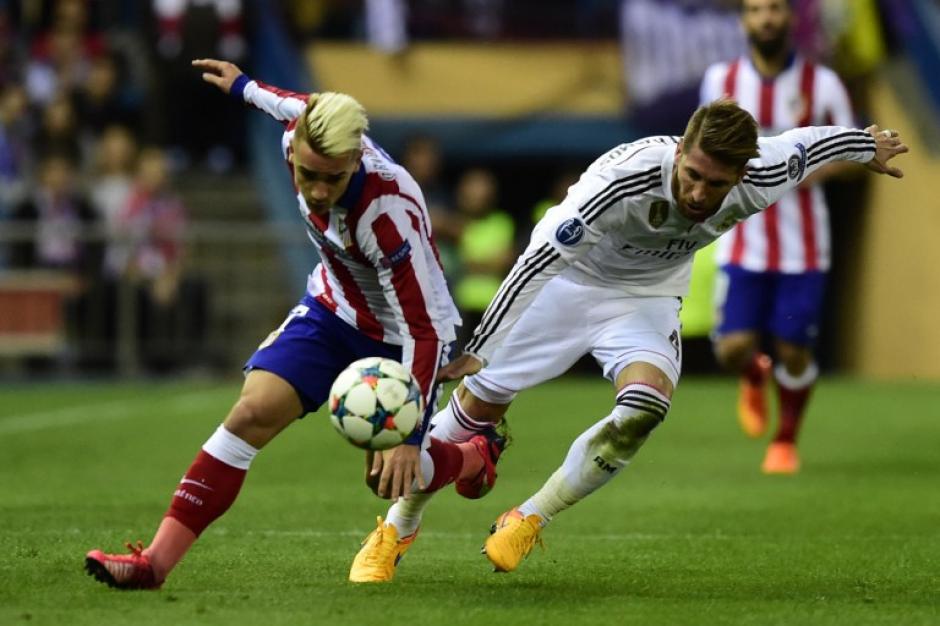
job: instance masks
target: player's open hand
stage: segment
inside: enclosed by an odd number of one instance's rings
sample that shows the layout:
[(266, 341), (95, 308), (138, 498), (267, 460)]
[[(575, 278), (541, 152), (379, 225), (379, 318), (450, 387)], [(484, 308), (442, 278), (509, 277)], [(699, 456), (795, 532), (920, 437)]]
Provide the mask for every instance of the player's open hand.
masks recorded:
[(378, 476), (378, 485), (375, 491), (378, 496), (396, 501), (399, 496), (407, 497), (411, 491), (413, 482), (417, 483), (418, 490), (423, 491), (426, 487), (420, 467), (420, 447), (416, 445), (403, 444), (382, 452), (375, 452), (372, 456), (372, 468), (366, 483), (371, 483)]
[(464, 376), (476, 373), (482, 369), (483, 365), (480, 359), (470, 354), (462, 354), (461, 356), (446, 365), (439, 370), (437, 377), (437, 382), (444, 382), (458, 379)]
[(191, 62), (192, 66), (203, 70), (202, 79), (207, 82), (214, 85), (227, 94), (230, 93), (231, 87), (235, 80), (242, 72), (239, 67), (230, 62), (213, 59), (195, 59)]
[(900, 154), (909, 152), (909, 148), (901, 141), (898, 131), (887, 129), (882, 130), (875, 124), (864, 129), (876, 140), (876, 150), (875, 157), (866, 164), (868, 168), (880, 174), (887, 174), (896, 178), (903, 178), (903, 171), (899, 168), (888, 165), (888, 161)]

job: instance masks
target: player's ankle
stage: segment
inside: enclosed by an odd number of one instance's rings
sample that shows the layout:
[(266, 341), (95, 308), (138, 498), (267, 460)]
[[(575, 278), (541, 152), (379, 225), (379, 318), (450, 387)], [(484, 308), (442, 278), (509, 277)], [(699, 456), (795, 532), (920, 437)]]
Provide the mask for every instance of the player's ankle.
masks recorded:
[(485, 461), (480, 450), (474, 443), (468, 442), (456, 444), (462, 455), (462, 464), (457, 480), (465, 480), (473, 478), (479, 474), (485, 468)]

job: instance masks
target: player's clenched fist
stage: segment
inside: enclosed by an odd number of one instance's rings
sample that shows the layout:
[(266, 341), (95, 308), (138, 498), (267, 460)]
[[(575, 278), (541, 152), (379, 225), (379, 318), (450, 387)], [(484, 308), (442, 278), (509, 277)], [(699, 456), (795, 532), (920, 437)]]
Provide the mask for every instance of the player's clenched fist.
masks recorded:
[(235, 80), (242, 72), (239, 67), (230, 62), (213, 59), (193, 59), (192, 66), (205, 70), (202, 76), (203, 80), (216, 86), (227, 94), (231, 91), (231, 87)]

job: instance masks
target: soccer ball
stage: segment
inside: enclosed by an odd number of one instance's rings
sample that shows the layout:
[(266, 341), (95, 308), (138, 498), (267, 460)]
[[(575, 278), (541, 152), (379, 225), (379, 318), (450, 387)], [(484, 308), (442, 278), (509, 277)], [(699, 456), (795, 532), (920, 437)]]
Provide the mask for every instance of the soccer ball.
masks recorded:
[(335, 380), (329, 393), (329, 403), (332, 424), (341, 435), (357, 447), (373, 450), (383, 450), (399, 445), (414, 431), (421, 421), (424, 411), (424, 401), (418, 383), (406, 368), (394, 360), (378, 357), (369, 357), (352, 362)]

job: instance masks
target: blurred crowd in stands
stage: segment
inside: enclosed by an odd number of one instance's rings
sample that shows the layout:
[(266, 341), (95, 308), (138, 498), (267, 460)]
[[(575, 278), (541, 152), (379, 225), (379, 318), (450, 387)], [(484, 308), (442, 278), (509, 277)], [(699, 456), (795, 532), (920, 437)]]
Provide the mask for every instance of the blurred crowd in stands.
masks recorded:
[(0, 266), (6, 273), (41, 270), (71, 277), (74, 287), (63, 293), (70, 335), (78, 338), (69, 356), (80, 367), (114, 368), (120, 310), (133, 311), (142, 362), (153, 370), (169, 369), (192, 357), (205, 326), (206, 287), (184, 269), (187, 210), (173, 186), (173, 174), (202, 159), (215, 172), (231, 171), (241, 151), (241, 132), (227, 125), (241, 112), (238, 106), (194, 88), (199, 79), (189, 68), (189, 59), (198, 52), (237, 60), (246, 54), (247, 41), (241, 30), (241, 1), (216, 2), (195, 12), (184, 2), (156, 0), (150, 3), (24, 0), (20, 2), (0, 2), (0, 216), (6, 235), (0, 244)]
[[(227, 59), (251, 71), (249, 10), (277, 10), (298, 47), (320, 39), (361, 40), (389, 54), (403, 54), (412, 42), (431, 39), (512, 40), (556, 39), (621, 41), (624, 63), (625, 113), (643, 132), (679, 132), (695, 102), (702, 71), (710, 63), (742, 53), (744, 45), (733, 0), (287, 0), (257, 5), (239, 0), (0, 0), (0, 222), (7, 234), (0, 238), (0, 272), (46, 269), (71, 274), (79, 287), (67, 297), (73, 334), (83, 339), (73, 359), (80, 365), (114, 368), (122, 307), (137, 312), (136, 334), (145, 366), (160, 372), (194, 360), (207, 323), (209, 287), (187, 266), (186, 243), (190, 215), (175, 186), (175, 177), (195, 169), (221, 176), (242, 176), (247, 162), (243, 107), (204, 87), (189, 60), (202, 57)], [(425, 192), (454, 294), (471, 330), (542, 213), (560, 199), (586, 163), (566, 163), (560, 157), (549, 175), (516, 176), (513, 166), (469, 163), (442, 153), (435, 136), (414, 137), (395, 157), (411, 171)], [(798, 45), (839, 70), (853, 91), (856, 109), (866, 116), (864, 79), (884, 57), (877, 0), (798, 0)]]

